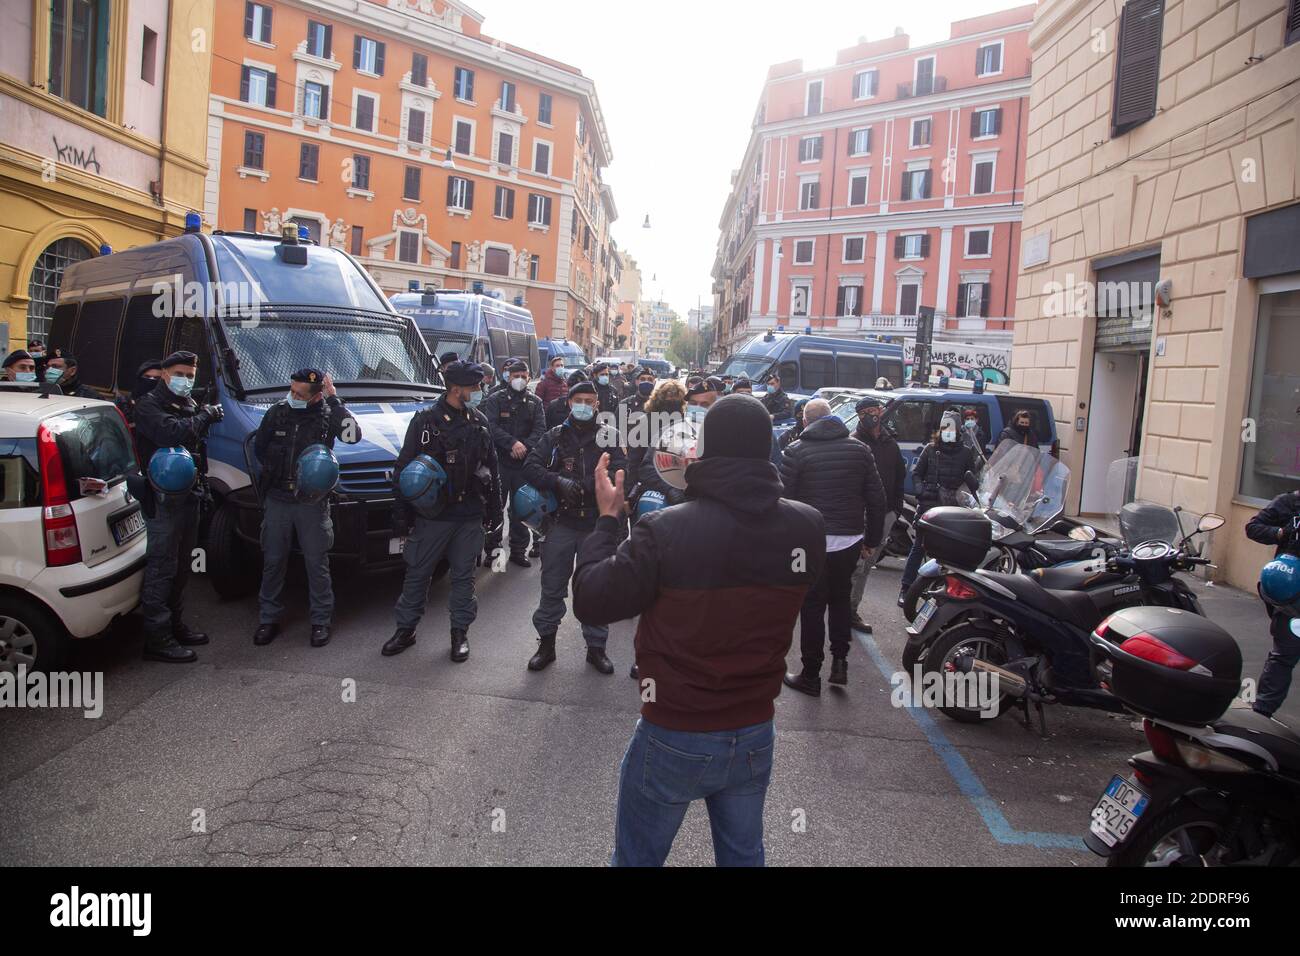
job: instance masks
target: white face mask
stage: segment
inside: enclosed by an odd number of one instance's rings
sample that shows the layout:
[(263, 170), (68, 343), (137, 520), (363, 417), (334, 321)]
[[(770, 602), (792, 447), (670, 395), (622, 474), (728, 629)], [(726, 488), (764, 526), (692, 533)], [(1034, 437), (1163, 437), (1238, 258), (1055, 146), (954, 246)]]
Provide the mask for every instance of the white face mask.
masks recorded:
[(513, 378), (510, 383), (510, 387), (517, 392), (523, 392), (527, 387), (527, 379), (523, 378)]
[(941, 432), (941, 440), (945, 443), (952, 443), (956, 441), (956, 432), (950, 429), (946, 429)]

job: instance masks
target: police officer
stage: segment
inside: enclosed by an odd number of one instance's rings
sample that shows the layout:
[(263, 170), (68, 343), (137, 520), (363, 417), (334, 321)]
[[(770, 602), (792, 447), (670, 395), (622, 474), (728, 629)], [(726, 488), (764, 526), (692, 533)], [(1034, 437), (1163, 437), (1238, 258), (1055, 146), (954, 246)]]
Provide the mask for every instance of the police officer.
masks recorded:
[(333, 447), (336, 439), (352, 445), (361, 440), (361, 430), (337, 393), (330, 376), (315, 368), (304, 368), (292, 374), (289, 395), (269, 409), (258, 428), (252, 449), (261, 466), (259, 492), (264, 500), (261, 539), (264, 567), (259, 599), (259, 624), (253, 637), (254, 645), (265, 646), (279, 635), (284, 606), (281, 598), (295, 534), (302, 552), (309, 584), (311, 630), (309, 643), (316, 648), (329, 643), (334, 602), (328, 554), (334, 539), (328, 496), (306, 501), (297, 485), (299, 456), (311, 445)]
[[(397, 536), (406, 538), (404, 554), (406, 568), (402, 594), (395, 607), (396, 631), (381, 649), (384, 656), (397, 655), (415, 643), (415, 631), (424, 613), (432, 573), (445, 555), (450, 564), (451, 661), (461, 663), (469, 657), (468, 630), (478, 614), (473, 580), (487, 534), (499, 534), (502, 506), (498, 463), (487, 420), (477, 409), (483, 398), (485, 373), (479, 365), (456, 361), (445, 370), (446, 393), (432, 406), (413, 416), (394, 470), (394, 528)], [(433, 519), (416, 514), (399, 493), (400, 472), (419, 455), (428, 455), (438, 462), (446, 473), (447, 483), (441, 495), (441, 509)]]
[(96, 399), (100, 397), (97, 392), (81, 383), (78, 378), (78, 361), (72, 353), (62, 348), (55, 348), (49, 352), (44, 374), (45, 380), (48, 384), (57, 385), (64, 396)]
[(454, 351), (449, 351), (442, 354), (439, 358), (439, 372), (445, 374), (447, 368), (452, 364), (460, 360), (458, 354)]
[(115, 403), (132, 429), (134, 429), (134, 418), (136, 405), (141, 398), (156, 387), (158, 379), (162, 377), (161, 362), (156, 359), (150, 359), (142, 363), (137, 370), (136, 382), (128, 395), (120, 395), (115, 399)]
[(782, 387), (780, 375), (774, 371), (767, 378), (768, 391), (764, 395), (762, 401), (765, 407), (774, 420), (780, 421), (790, 416), (791, 401)]
[[(1273, 646), (1267, 657), (1258, 685), (1257, 697), (1252, 707), (1258, 713), (1271, 717), (1285, 700), (1290, 687), (1294, 668), (1300, 660), (1300, 640), (1290, 630), (1290, 618), (1285, 613), (1270, 611)], [(1278, 496), (1247, 523), (1245, 531), (1248, 538), (1258, 543), (1275, 547), (1275, 558), (1285, 555), (1300, 556), (1300, 491), (1291, 491)]]
[(599, 405), (598, 411), (616, 413), (619, 398), (619, 394), (612, 382), (609, 365), (602, 362), (595, 365), (592, 371), (592, 379), (594, 383)]
[(223, 418), (221, 405), (198, 405), (190, 396), (197, 373), (198, 358), (194, 352), (178, 351), (161, 360), (162, 375), (155, 387), (137, 402), (135, 414), (136, 446), (142, 466), (146, 469), (158, 448), (184, 446), (194, 458), (200, 477), (191, 493), (179, 500), (155, 496), (147, 484), (143, 484), (142, 504), (146, 519), (147, 539), (146, 564), (140, 602), (146, 635), (144, 659), (179, 663), (197, 660), (191, 646), (208, 644), (208, 635), (191, 630), (182, 620), (183, 603), (182, 594), (189, 575), (192, 553), (196, 543), (200, 500), (205, 491), (206, 459), (202, 446), (209, 427)]
[[(579, 546), (594, 529), (599, 513), (595, 496), (595, 471), (602, 454), (609, 453), (608, 470), (612, 481), (618, 471), (627, 472), (627, 463), (614, 430), (599, 428), (596, 421), (598, 396), (596, 384), (581, 381), (569, 388), (570, 415), (561, 425), (548, 431), (526, 460), (524, 472), (527, 482), (537, 489), (555, 494), (560, 508), (542, 546), (541, 599), (532, 620), (539, 637), (539, 648), (527, 665), (530, 671), (541, 671), (555, 660), (556, 635), (565, 613), (565, 601)], [(582, 632), (588, 648), (586, 660), (602, 674), (613, 674), (613, 665), (605, 653), (608, 627), (582, 625)]]
[[(509, 377), (509, 387), (493, 391), (483, 402), (482, 411), (489, 424), (500, 467), (503, 491), (508, 489), (511, 513), (509, 534), (510, 562), (525, 568), (533, 566), (526, 555), (530, 541), (529, 528), (513, 514), (515, 492), (527, 482), (523, 475), (524, 463), (529, 452), (539, 444), (546, 430), (545, 409), (540, 400), (528, 391), (529, 369), (526, 362), (518, 358), (505, 367)], [(490, 540), (487, 544), (489, 553), (501, 544)]]
[(546, 405), (546, 429), (549, 430), (560, 425), (569, 417), (570, 409), (568, 390), (578, 383), (590, 381), (586, 372), (581, 369), (576, 369), (568, 376), (565, 394)]
[(33, 383), (37, 381), (36, 368), (36, 361), (27, 350), (19, 349), (11, 352), (4, 359), (0, 367), (3, 371), (3, 379), (10, 382)]

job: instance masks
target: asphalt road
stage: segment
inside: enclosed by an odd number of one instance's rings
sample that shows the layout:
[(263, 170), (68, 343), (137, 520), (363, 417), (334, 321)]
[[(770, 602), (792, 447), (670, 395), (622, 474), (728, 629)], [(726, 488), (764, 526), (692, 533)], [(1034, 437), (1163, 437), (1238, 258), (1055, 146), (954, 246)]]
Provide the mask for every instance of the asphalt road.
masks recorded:
[[(400, 582), (395, 578), (362, 578), (337, 572), (336, 639), (324, 650), (308, 646), (302, 577), (292, 582), (287, 633), (268, 648), (254, 648), (255, 601), (222, 602), (200, 577), (191, 585), (189, 621), (214, 637), (196, 665), (143, 663), (135, 624), (77, 646), (71, 668), (105, 672), (106, 705), (100, 720), (69, 711), (0, 710), (1, 865), (512, 864), (602, 865), (611, 851), (618, 767), (639, 709), (636, 684), (630, 679), (632, 624), (614, 626), (609, 649), (618, 671), (608, 678), (587, 667), (576, 623), (569, 617), (561, 630), (558, 662), (541, 675), (525, 671), (536, 641), (528, 622), (538, 598), (538, 569), (479, 572), (479, 618), (471, 633), (471, 660), (459, 666), (449, 662), (445, 583), (434, 586), (418, 645), (397, 658), (381, 658)], [(887, 674), (896, 670), (904, 635), (895, 597), (902, 562), (891, 560), (873, 574), (863, 610), (876, 638), (859, 635), (850, 660), (850, 685), (813, 700), (785, 689), (777, 702), (778, 744), (765, 817), (769, 864), (1092, 866), (1100, 863), (1079, 843), (1096, 796), (1129, 754), (1146, 748), (1135, 725), (1121, 717), (1060, 707), (1049, 710), (1049, 737), (1028, 730), (1012, 715), (966, 727), (936, 712), (894, 708)], [(1248, 675), (1257, 675), (1268, 646), (1264, 615), (1253, 595), (1199, 585), (1208, 615), (1233, 630), (1244, 647)], [(712, 864), (706, 813), (696, 804), (676, 841), (669, 864)], [(1299, 701), (1284, 709), (1284, 718), (1300, 717)], [(355, 681), (355, 702), (343, 700)]]

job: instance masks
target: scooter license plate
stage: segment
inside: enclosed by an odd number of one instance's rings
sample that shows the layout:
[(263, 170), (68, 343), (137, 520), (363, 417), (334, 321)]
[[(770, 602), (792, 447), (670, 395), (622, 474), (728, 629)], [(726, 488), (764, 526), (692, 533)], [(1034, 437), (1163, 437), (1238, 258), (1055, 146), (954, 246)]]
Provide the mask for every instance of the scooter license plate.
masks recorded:
[(912, 628), (918, 633), (924, 629), (937, 609), (939, 603), (933, 598), (925, 600), (912, 623)]
[(406, 538), (390, 538), (389, 547), (389, 555), (395, 555), (403, 554)]
[(1115, 776), (1099, 799), (1092, 813), (1090, 831), (1110, 847), (1114, 847), (1128, 836), (1149, 805), (1149, 796), (1132, 782), (1119, 776)]

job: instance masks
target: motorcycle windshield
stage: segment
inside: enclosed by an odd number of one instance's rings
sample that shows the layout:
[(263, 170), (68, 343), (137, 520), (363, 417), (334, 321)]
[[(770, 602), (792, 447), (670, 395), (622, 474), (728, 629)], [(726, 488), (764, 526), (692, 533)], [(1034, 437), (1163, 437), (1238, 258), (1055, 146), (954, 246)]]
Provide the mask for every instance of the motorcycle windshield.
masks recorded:
[[(1147, 542), (1159, 541), (1180, 548), (1184, 537), (1183, 523), (1190, 513), (1139, 496), (1139, 487), (1145, 470), (1155, 471), (1155, 462), (1139, 457), (1131, 457), (1114, 461), (1108, 468), (1106, 490), (1108, 509), (1113, 519), (1118, 523), (1123, 541), (1128, 549)], [(1188, 528), (1195, 528), (1198, 516), (1192, 515)], [(1153, 483), (1151, 487), (1158, 490), (1158, 483)]]
[(977, 496), (981, 507), (1009, 518), (1029, 533), (1037, 531), (1061, 513), (1069, 480), (1069, 468), (1038, 447), (1007, 440), (999, 445), (985, 466)]

